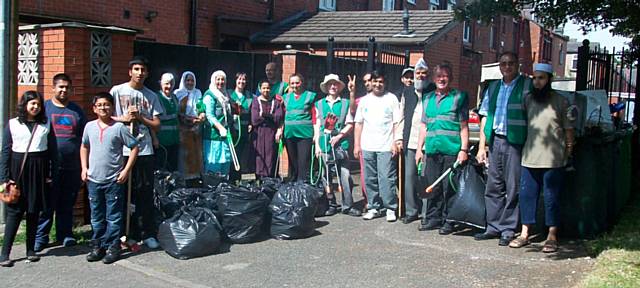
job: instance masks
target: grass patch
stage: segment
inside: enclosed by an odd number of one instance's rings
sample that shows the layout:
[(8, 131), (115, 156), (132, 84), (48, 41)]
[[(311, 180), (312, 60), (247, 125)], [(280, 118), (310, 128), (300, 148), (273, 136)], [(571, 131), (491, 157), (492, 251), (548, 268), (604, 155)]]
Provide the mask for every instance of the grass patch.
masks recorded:
[(624, 211), (620, 220), (611, 232), (605, 234), (594, 240), (587, 242), (587, 248), (592, 254), (597, 256), (596, 263), (592, 272), (588, 274), (582, 283), (581, 287), (638, 287), (640, 280), (640, 199), (635, 199)]
[[(78, 244), (83, 244), (88, 243), (91, 239), (91, 230), (90, 226), (86, 225), (86, 226), (75, 227), (73, 230), (73, 234)], [(26, 222), (22, 221), (13, 245), (24, 244), (26, 241)], [(55, 219), (49, 235), (50, 243), (56, 239), (56, 236)], [(0, 246), (4, 245), (4, 236), (0, 238)]]

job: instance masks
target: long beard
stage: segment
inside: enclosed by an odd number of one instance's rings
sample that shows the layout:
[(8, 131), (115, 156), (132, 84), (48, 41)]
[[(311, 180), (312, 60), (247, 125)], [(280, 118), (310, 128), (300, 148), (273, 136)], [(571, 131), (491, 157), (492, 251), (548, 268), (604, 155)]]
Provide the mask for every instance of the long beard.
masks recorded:
[(414, 82), (414, 88), (419, 91), (424, 91), (428, 86), (431, 82), (428, 80), (423, 80), (415, 79)]
[(537, 102), (546, 102), (548, 99), (550, 95), (551, 87), (551, 83), (547, 83), (543, 88), (537, 89), (539, 88), (534, 88), (531, 92), (533, 96), (533, 99)]

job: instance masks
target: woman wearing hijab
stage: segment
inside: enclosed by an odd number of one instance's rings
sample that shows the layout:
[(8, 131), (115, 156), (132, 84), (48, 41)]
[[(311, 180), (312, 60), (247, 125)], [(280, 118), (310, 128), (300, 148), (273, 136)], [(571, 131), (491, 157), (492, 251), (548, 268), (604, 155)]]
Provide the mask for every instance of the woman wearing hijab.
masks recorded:
[(259, 83), (259, 88), (260, 96), (254, 98), (251, 108), (251, 123), (253, 126), (252, 140), (256, 155), (255, 160), (255, 171), (257, 178), (268, 177), (273, 177), (276, 169), (275, 165), (277, 154), (277, 142), (281, 140), (283, 132), (284, 108), (282, 102), (278, 100), (270, 93), (271, 85), (269, 81), (265, 79)]
[(231, 162), (231, 154), (228, 140), (227, 139), (232, 122), (232, 117), (230, 105), (230, 98), (226, 92), (225, 88), (226, 84), (226, 75), (222, 70), (217, 70), (212, 74), (209, 89), (204, 93), (202, 101), (205, 107), (205, 115), (206, 119), (204, 127), (203, 147), (204, 157), (204, 166), (206, 172), (218, 173), (224, 175), (229, 175)]
[(247, 174), (254, 173), (255, 159), (255, 155), (250, 139), (252, 131), (251, 118), (251, 106), (253, 98), (251, 93), (246, 89), (247, 79), (246, 73), (242, 72), (236, 74), (235, 83), (235, 89), (227, 91), (230, 97), (232, 109), (234, 113), (234, 128), (232, 132), (235, 148), (237, 152), (241, 169), (240, 171), (231, 170), (230, 180), (240, 180), (242, 174)]
[(164, 111), (159, 117), (161, 122), (160, 130), (156, 134), (159, 146), (163, 147), (165, 153), (164, 157), (160, 156), (163, 153), (157, 153), (156, 168), (162, 169), (166, 169), (170, 171), (176, 171), (177, 167), (179, 146), (178, 113), (178, 101), (176, 95), (170, 91), (175, 87), (175, 81), (172, 73), (165, 73), (161, 76), (160, 85), (161, 88), (157, 94)]
[(201, 125), (205, 120), (204, 107), (201, 102), (202, 94), (200, 90), (196, 88), (196, 78), (193, 72), (187, 71), (182, 74), (178, 90), (173, 91), (179, 101), (180, 137), (180, 144), (181, 148), (179, 154), (178, 169), (184, 176), (186, 180), (192, 180), (198, 178), (202, 172), (203, 162)]

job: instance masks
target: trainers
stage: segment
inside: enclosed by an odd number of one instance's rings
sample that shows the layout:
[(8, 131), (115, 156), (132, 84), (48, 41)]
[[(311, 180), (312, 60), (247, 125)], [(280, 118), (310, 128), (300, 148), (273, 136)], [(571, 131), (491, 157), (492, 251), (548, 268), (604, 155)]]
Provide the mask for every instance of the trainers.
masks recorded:
[(65, 237), (63, 241), (63, 247), (68, 247), (75, 246), (77, 243), (75, 238), (71, 237)]
[(325, 213), (324, 216), (332, 216), (338, 213), (338, 211), (336, 207), (334, 206), (330, 206)]
[(105, 249), (101, 248), (95, 248), (86, 256), (86, 260), (89, 262), (95, 262), (101, 260), (105, 257)]
[(152, 249), (157, 249), (159, 247), (159, 243), (158, 242), (155, 238), (151, 237), (146, 239), (142, 242), (149, 248)]
[(112, 247), (107, 250), (106, 254), (102, 260), (103, 263), (106, 264), (110, 264), (115, 262), (119, 260), (121, 251), (119, 247)]
[(45, 243), (37, 242), (37, 240), (34, 246), (34, 251), (36, 252), (40, 252), (44, 250), (44, 248), (48, 245)]
[(362, 216), (362, 212), (360, 210), (353, 208), (352, 208), (347, 212), (348, 214), (349, 215), (354, 217), (358, 217)]
[(29, 263), (38, 262), (40, 260), (40, 256), (35, 255), (31, 255), (26, 257), (25, 263)]
[(380, 217), (380, 215), (377, 209), (370, 209), (361, 217), (365, 220), (371, 220), (375, 218)]
[(395, 211), (390, 209), (387, 209), (386, 214), (386, 218), (387, 222), (394, 222), (398, 219), (397, 218), (395, 214)]

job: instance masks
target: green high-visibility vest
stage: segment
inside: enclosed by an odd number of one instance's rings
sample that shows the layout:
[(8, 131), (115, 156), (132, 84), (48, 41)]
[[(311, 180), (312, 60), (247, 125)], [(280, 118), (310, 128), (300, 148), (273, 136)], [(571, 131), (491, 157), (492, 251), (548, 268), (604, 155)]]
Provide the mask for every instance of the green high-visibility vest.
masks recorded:
[[(331, 107), (328, 103), (327, 98), (321, 100), (316, 102), (315, 105), (317, 114), (316, 117), (320, 124), (320, 134), (319, 143), (321, 151), (326, 153), (330, 152), (329, 137), (324, 133), (325, 125), (325, 119), (330, 112), (338, 117), (334, 130), (338, 132), (344, 128), (349, 106), (349, 99), (339, 98)], [(347, 138), (343, 138), (339, 144), (345, 151), (349, 149), (349, 143)]]
[[(512, 144), (521, 145), (525, 143), (527, 132), (527, 115), (523, 108), (522, 102), (524, 95), (528, 94), (532, 87), (532, 83), (531, 79), (524, 76), (520, 76), (511, 94), (508, 99), (507, 106), (507, 141)], [(485, 134), (487, 143), (492, 143), (494, 131), (493, 126), (499, 91), (502, 80), (497, 80), (490, 83), (488, 89), (489, 105), (489, 109), (485, 126), (483, 130)]]
[(165, 113), (158, 115), (161, 123), (160, 131), (157, 133), (157, 137), (161, 145), (166, 146), (170, 146), (174, 145), (179, 144), (178, 115), (178, 101), (176, 97), (172, 92), (170, 95), (170, 99), (167, 99), (164, 95), (162, 91), (158, 91), (158, 97)]
[(439, 106), (435, 91), (430, 92), (426, 96), (424, 111), (427, 121), (426, 125), (427, 133), (425, 140), (425, 152), (429, 155), (434, 154), (457, 155), (461, 148), (460, 130), (461, 131), (459, 115), (460, 109), (467, 109), (463, 106), (466, 102), (467, 94), (457, 90), (453, 89), (440, 101)]
[(313, 138), (313, 127), (311, 113), (311, 108), (316, 96), (316, 92), (304, 91), (297, 100), (294, 93), (287, 93), (284, 97), (284, 102), (286, 110), (285, 118), (284, 135), (285, 138)]

